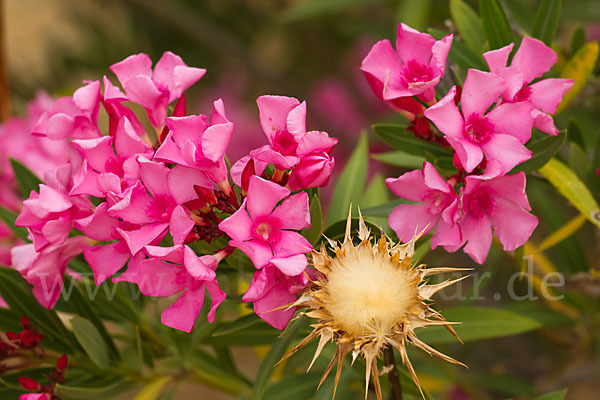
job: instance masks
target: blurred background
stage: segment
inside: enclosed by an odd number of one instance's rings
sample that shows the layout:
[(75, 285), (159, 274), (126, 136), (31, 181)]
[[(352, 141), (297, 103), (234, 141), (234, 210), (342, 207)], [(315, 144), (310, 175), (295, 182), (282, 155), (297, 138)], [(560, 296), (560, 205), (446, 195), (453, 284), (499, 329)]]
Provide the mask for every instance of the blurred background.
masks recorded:
[[(188, 65), (208, 69), (206, 76), (188, 91), (188, 113), (210, 113), (214, 99), (223, 97), (229, 118), (237, 125), (228, 155), (233, 162), (266, 141), (259, 124), (255, 98), (264, 94), (278, 94), (297, 97), (308, 101), (308, 128), (324, 130), (341, 141), (332, 154), (338, 159), (338, 174), (362, 131), (368, 131), (372, 123), (399, 119), (373, 95), (359, 70), (360, 63), (372, 44), (383, 38), (395, 39), (396, 23), (404, 22), (420, 31), (432, 26), (452, 32), (447, 0), (38, 0), (3, 0), (4, 41), (13, 113), (24, 114), (26, 104), (41, 88), (54, 96), (69, 95), (87, 79), (98, 79), (109, 72), (108, 67), (131, 54), (145, 52), (156, 62), (166, 49), (178, 54)], [(445, 352), (470, 365), (470, 372), (438, 363), (428, 364), (426, 355), (414, 353), (413, 357), (425, 362), (416, 368), (423, 373), (423, 385), (441, 399), (491, 399), (513, 397), (528, 398), (528, 394), (570, 387), (568, 399), (600, 399), (600, 340), (596, 337), (580, 336), (577, 324), (561, 327), (559, 321), (549, 329), (515, 337), (471, 344), (464, 347), (451, 345)], [(556, 43), (560, 61), (569, 56), (575, 30), (583, 29), (587, 42), (600, 39), (600, 0), (570, 0), (564, 2)], [(599, 232), (588, 225), (547, 253), (559, 270), (571, 273), (600, 269)], [(534, 181), (527, 186), (534, 213), (550, 223), (537, 229), (533, 240), (541, 239), (578, 213), (551, 192), (552, 188)], [(570, 117), (576, 116), (583, 129), (596, 142), (600, 128), (597, 68), (595, 77), (583, 95), (587, 100), (557, 118), (559, 129), (567, 126)], [(486, 266), (495, 275), (482, 287), (483, 295), (506, 290), (505, 281), (515, 270), (511, 260), (494, 247)], [(526, 31), (540, 0), (502, 0), (516, 32)], [(434, 251), (426, 257), (429, 264), (473, 267), (472, 261), (462, 255)], [(241, 369), (250, 377), (254, 376), (261, 353), (247, 348), (236, 353)], [(403, 171), (371, 159), (369, 177), (397, 176)], [(227, 399), (197, 386), (181, 391), (176, 398)], [(553, 317), (538, 304), (519, 304), (523, 312)], [(389, 150), (370, 133), (370, 153)], [(597, 314), (597, 295), (590, 309)], [(555, 203), (548, 204), (547, 197), (556, 197)], [(454, 382), (442, 377), (453, 373)], [(470, 4), (476, 9), (478, 1)]]

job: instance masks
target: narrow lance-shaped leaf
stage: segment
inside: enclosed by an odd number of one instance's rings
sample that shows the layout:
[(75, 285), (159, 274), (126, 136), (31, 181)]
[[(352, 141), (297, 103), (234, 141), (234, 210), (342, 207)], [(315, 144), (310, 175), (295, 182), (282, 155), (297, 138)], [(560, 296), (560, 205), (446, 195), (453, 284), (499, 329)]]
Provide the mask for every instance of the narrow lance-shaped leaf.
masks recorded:
[(469, 48), (471, 50), (476, 54), (480, 53), (484, 49), (485, 37), (483, 31), (483, 27), (481, 19), (477, 13), (466, 3), (462, 0), (451, 0), (449, 7), (452, 18), (461, 37)]
[(562, 4), (562, 0), (543, 0), (539, 6), (535, 16), (531, 33), (533, 37), (537, 38), (543, 41), (546, 45), (550, 46), (556, 32), (560, 15)]
[(410, 132), (406, 132), (406, 127), (402, 125), (386, 124), (376, 124), (371, 127), (378, 137), (391, 146), (396, 149), (412, 155), (430, 157), (450, 156), (452, 152), (436, 143), (424, 141), (424, 140), (417, 138)]
[(17, 215), (4, 207), (0, 205), (0, 217), (16, 236), (22, 240), (29, 242), (27, 229), (23, 227), (19, 227), (15, 226), (15, 222), (17, 217)]
[(598, 42), (590, 42), (580, 48), (577, 52), (568, 62), (562, 70), (560, 74), (560, 78), (571, 79), (574, 81), (573, 87), (565, 94), (555, 113), (556, 115), (567, 108), (573, 100), (585, 86), (589, 77), (592, 73), (596, 64), (598, 58), (600, 46)]
[(311, 226), (307, 229), (303, 230), (302, 233), (310, 243), (315, 243), (319, 238), (321, 234), (323, 226), (322, 215), (322, 211), (319, 196), (315, 194), (311, 198), (309, 211), (310, 209)]
[(557, 136), (543, 135), (540, 139), (534, 140), (527, 144), (527, 148), (532, 152), (532, 157), (528, 160), (516, 166), (513, 170), (514, 173), (521, 171), (528, 173), (532, 172), (540, 168), (555, 156), (566, 140), (567, 134), (565, 130), (562, 130)]
[(564, 390), (561, 390), (545, 394), (541, 396), (536, 398), (535, 400), (564, 400), (566, 396), (567, 392), (567, 389), (562, 389)]
[(24, 165), (21, 162), (11, 158), (10, 161), (14, 174), (18, 184), (21, 195), (24, 199), (29, 197), (30, 191), (39, 191), (39, 186), (42, 182), (39, 178)]
[(502, 8), (497, 0), (481, 0), (479, 8), (483, 23), (483, 29), (488, 40), (491, 49), (497, 49), (513, 42), (513, 35), (504, 12)]
[[(464, 73), (470, 68), (474, 68), (486, 71), (487, 67), (483, 58), (480, 53), (471, 51), (468, 47), (459, 37), (455, 37), (454, 39), (448, 56), (449, 60), (456, 64)], [(440, 30), (431, 28), (427, 30), (435, 39), (439, 40), (447, 34)]]
[(75, 316), (71, 320), (73, 331), (78, 341), (81, 345), (94, 364), (101, 368), (105, 369), (109, 366), (110, 362), (108, 354), (108, 350), (103, 338), (91, 322), (79, 316)]

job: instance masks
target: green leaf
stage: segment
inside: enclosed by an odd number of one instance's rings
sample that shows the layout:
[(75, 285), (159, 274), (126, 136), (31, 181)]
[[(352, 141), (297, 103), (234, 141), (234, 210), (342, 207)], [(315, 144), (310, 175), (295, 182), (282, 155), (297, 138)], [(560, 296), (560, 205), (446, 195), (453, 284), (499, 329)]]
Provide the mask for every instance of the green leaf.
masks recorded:
[(0, 217), (16, 236), (26, 242), (31, 242), (28, 238), (28, 233), (27, 229), (23, 227), (19, 227), (15, 226), (15, 222), (18, 215), (10, 211), (3, 206), (0, 206)]
[(489, 43), (491, 49), (497, 49), (513, 42), (513, 35), (504, 12), (497, 0), (480, 0), (479, 10), (483, 21), (483, 29)]
[(215, 336), (208, 337), (204, 342), (207, 344), (218, 346), (255, 346), (271, 344), (276, 337), (280, 334), (280, 331), (272, 327), (262, 320), (248, 326)]
[[(455, 36), (448, 56), (449, 60), (456, 64), (464, 73), (470, 68), (474, 68), (482, 70), (486, 70), (488, 68), (480, 52), (472, 52), (465, 43)], [(447, 34), (440, 30), (431, 28), (427, 30), (435, 39), (439, 40)]]
[(305, 400), (311, 398), (314, 393), (317, 392), (317, 386), (322, 374), (315, 372), (299, 375), (290, 375), (285, 377), (280, 381), (272, 385), (266, 390), (262, 400)]
[(132, 400), (156, 400), (160, 395), (165, 386), (173, 379), (168, 376), (164, 377), (159, 377), (144, 386), (136, 395)]
[(402, 125), (386, 124), (377, 124), (372, 126), (373, 131), (385, 142), (394, 148), (409, 154), (430, 158), (445, 156), (451, 156), (451, 152), (438, 144), (431, 142), (424, 141), (421, 139), (417, 138), (411, 133), (405, 131), (406, 127)]
[(575, 54), (586, 42), (586, 36), (585, 31), (581, 23), (577, 23), (575, 26), (571, 35), (570, 48), (570, 53)]
[(589, 171), (591, 166), (586, 153), (581, 146), (576, 143), (570, 143), (569, 150), (569, 155), (568, 162), (569, 166), (576, 174), (580, 179), (585, 180)]
[(538, 7), (534, 20), (531, 32), (532, 36), (541, 40), (547, 45), (550, 46), (556, 32), (561, 11), (562, 0), (543, 0)]
[(568, 141), (578, 144), (581, 148), (585, 149), (586, 147), (584, 136), (580, 126), (576, 119), (570, 117), (567, 128), (568, 134)]
[(572, 79), (574, 83), (570, 90), (564, 96), (555, 113), (556, 115), (567, 108), (574, 99), (581, 91), (585, 86), (595, 67), (598, 57), (600, 44), (597, 42), (590, 42), (581, 47), (567, 63), (560, 73), (560, 77), (566, 79)]
[(528, 173), (532, 172), (542, 167), (551, 159), (555, 156), (566, 140), (567, 134), (565, 130), (562, 130), (557, 136), (545, 135), (542, 136), (538, 139), (530, 141), (526, 147), (534, 153), (530, 159), (516, 166), (511, 172), (517, 172), (522, 171)]
[(283, 22), (291, 22), (319, 16), (326, 14), (342, 11), (351, 8), (367, 4), (371, 4), (374, 0), (310, 0), (298, 3), (288, 8), (282, 13), (280, 17)]
[(458, 172), (454, 165), (453, 161), (453, 157), (439, 157), (434, 160), (433, 164), (438, 172), (444, 177), (448, 177), (457, 173)]
[(76, 338), (83, 348), (85, 352), (94, 363), (100, 368), (105, 369), (109, 366), (110, 361), (106, 344), (104, 340), (94, 325), (88, 320), (78, 316), (76, 316), (71, 319), (71, 324)]
[[(194, 380), (199, 382), (209, 387), (215, 388), (221, 391), (234, 396), (238, 396), (242, 391), (244, 383), (240, 380), (238, 376), (232, 374), (216, 359), (208, 353), (200, 349), (194, 350), (193, 364), (194, 368), (193, 373)], [(179, 362), (176, 358), (173, 362), (178, 363)]]
[(97, 400), (108, 399), (125, 392), (131, 389), (135, 385), (130, 382), (118, 382), (99, 387), (73, 387), (57, 384), (55, 388), (55, 394), (62, 399), (67, 400)]
[(10, 162), (18, 184), (20, 192), (23, 198), (28, 198), (31, 191), (39, 191), (39, 186), (42, 182), (39, 178), (24, 165), (20, 162), (16, 160), (11, 158)]
[(383, 163), (395, 166), (407, 168), (421, 168), (424, 161), (426, 161), (425, 157), (417, 156), (400, 151), (391, 151), (393, 152), (379, 153), (371, 154), (371, 158)]
[[(328, 227), (323, 234), (323, 235), (332, 240), (337, 241), (342, 241), (344, 238), (347, 220), (340, 220)], [(369, 221), (365, 220), (365, 224), (371, 231), (373, 235), (380, 235), (381, 233), (380, 228)], [(351, 223), (351, 233), (353, 234), (358, 231), (359, 227), (359, 218), (352, 218)]]
[(534, 391), (533, 385), (523, 378), (505, 374), (491, 373), (473, 373), (472, 381), (477, 382), (478, 386), (488, 389), (496, 393), (508, 396), (530, 396)]
[(564, 389), (562, 390), (549, 393), (548, 393), (536, 398), (535, 400), (564, 400), (566, 396), (567, 390), (568, 389)]
[(461, 37), (469, 48), (472, 51), (476, 54), (480, 54), (484, 47), (485, 40), (481, 18), (479, 16), (468, 4), (461, 0), (450, 0), (450, 4), (449, 7), (452, 18)]
[(376, 173), (373, 177), (360, 203), (360, 207), (368, 207), (385, 203), (389, 201), (389, 190), (386, 185), (384, 176), (380, 173)]
[(366, 181), (368, 162), (368, 145), (367, 136), (364, 132), (337, 181), (329, 208), (327, 220), (330, 224), (346, 217), (351, 204), (358, 204), (362, 196)]
[(268, 384), (275, 370), (275, 364), (281, 360), (290, 344), (300, 330), (305, 321), (305, 317), (302, 316), (290, 322), (281, 335), (275, 340), (261, 364), (257, 373), (254, 383), (253, 391), (250, 400), (258, 400), (262, 399)]
[(429, 16), (431, 15), (432, 7), (434, 0), (403, 0), (398, 6), (397, 11), (397, 20), (406, 24), (413, 28), (421, 31), (424, 30), (429, 20)]
[(596, 201), (586, 186), (571, 169), (557, 159), (553, 158), (538, 171), (547, 178), (549, 182), (587, 218), (591, 222), (600, 228), (600, 209)]
[[(458, 307), (448, 309), (441, 314), (449, 321), (461, 323), (453, 326), (461, 340), (464, 342), (508, 336), (539, 329), (541, 326), (538, 322), (530, 318), (505, 310), (492, 308), (476, 307)], [(420, 329), (416, 331), (418, 337), (425, 342), (430, 344), (454, 343), (458, 340), (443, 327), (439, 326), (432, 326), (425, 329)]]
[(231, 322), (221, 324), (212, 334), (213, 337), (227, 335), (242, 330), (262, 321), (259, 316), (253, 313), (241, 317)]
[(322, 211), (319, 196), (315, 194), (312, 198), (310, 204), (310, 211), (311, 225), (309, 228), (302, 231), (303, 236), (311, 243), (314, 243), (319, 240), (323, 228)]
[(530, 32), (530, 28), (533, 20), (534, 20), (535, 10), (530, 7), (529, 3), (522, 0), (504, 0), (504, 4), (506, 4), (509, 13), (513, 20), (516, 21), (519, 26), (523, 28), (526, 32)]
[(412, 203), (408, 201), (403, 199), (397, 199), (390, 202), (376, 206), (363, 209), (361, 209), (361, 213), (365, 216), (380, 217), (388, 217), (389, 215), (398, 205), (403, 204)]

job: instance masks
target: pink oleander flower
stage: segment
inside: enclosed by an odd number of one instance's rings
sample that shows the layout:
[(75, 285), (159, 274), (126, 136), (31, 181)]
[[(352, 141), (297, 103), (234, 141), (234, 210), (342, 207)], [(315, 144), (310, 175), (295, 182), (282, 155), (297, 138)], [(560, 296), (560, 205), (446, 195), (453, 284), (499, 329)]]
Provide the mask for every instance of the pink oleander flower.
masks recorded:
[(502, 244), (504, 249), (508, 251), (514, 250), (522, 245), (528, 240), (538, 223), (538, 218), (528, 212), (530, 207), (525, 190), (526, 178), (523, 172), (512, 175), (500, 175), (498, 165), (488, 165), (485, 175), (471, 175), (466, 178), (466, 185), (462, 188), (460, 198), (460, 217), (459, 222), (462, 234), (462, 244), (467, 243), (463, 250), (479, 264), (483, 264), (489, 251), (492, 241), (492, 227), (496, 236)]
[(31, 191), (29, 198), (23, 201), (23, 207), (15, 222), (16, 226), (26, 227), (34, 244), (36, 251), (40, 251), (50, 245), (59, 245), (65, 241), (74, 225), (74, 221), (89, 216), (92, 209), (92, 204), (86, 196), (72, 196), (68, 195), (71, 184), (71, 164), (65, 164), (46, 176), (46, 184), (39, 184), (39, 192)]
[(113, 136), (104, 136), (97, 138), (72, 141), (72, 146), (81, 154), (83, 161), (75, 174), (73, 186), (70, 192), (71, 195), (82, 194), (98, 197), (121, 197), (125, 190), (139, 179), (139, 167), (137, 159), (138, 154), (151, 158), (154, 154), (153, 149), (144, 142), (136, 133), (131, 123), (127, 117), (122, 117)]
[(290, 182), (293, 190), (322, 186), (326, 186), (336, 161), (329, 154), (337, 142), (336, 138), (330, 138), (326, 132), (314, 131), (306, 132), (306, 102), (301, 103), (295, 98), (280, 96), (262, 96), (257, 99), (260, 115), (261, 125), (270, 144), (254, 150), (247, 156), (241, 159), (232, 166), (231, 173), (234, 182), (245, 189), (242, 183), (242, 175), (250, 160), (253, 160), (253, 169), (255, 174), (260, 176), (269, 164), (273, 164), (277, 170), (282, 171), (291, 169)]
[(49, 396), (43, 393), (29, 393), (27, 394), (22, 394), (19, 396), (19, 400), (49, 400)]
[(179, 166), (171, 169), (160, 163), (151, 161), (142, 156), (138, 156), (141, 180), (127, 189), (122, 200), (108, 208), (108, 214), (120, 218), (128, 223), (138, 225), (137, 229), (128, 230), (116, 228), (127, 244), (132, 255), (136, 255), (141, 249), (163, 238), (169, 230), (175, 244), (182, 244), (195, 224), (184, 203), (198, 198), (193, 186), (213, 187), (201, 171)]
[(11, 250), (12, 262), (13, 267), (33, 286), (33, 293), (40, 304), (47, 308), (53, 308), (63, 288), (63, 279), (69, 259), (82, 252), (82, 246), (90, 240), (82, 236), (77, 236), (69, 238), (60, 244), (51, 244), (38, 252), (33, 244), (27, 244), (16, 246)]
[(382, 40), (376, 43), (362, 62), (361, 68), (374, 93), (381, 99), (387, 102), (392, 108), (409, 111), (413, 113), (422, 113), (423, 107), (412, 96), (417, 96), (427, 103), (434, 100), (435, 95), (434, 88), (443, 76), (448, 53), (452, 44), (453, 35), (449, 34), (438, 42), (429, 34), (419, 32), (404, 24), (399, 24), (397, 31), (396, 50), (394, 50), (389, 40)]
[(214, 255), (197, 256), (192, 249), (187, 246), (180, 245), (172, 247), (146, 246), (145, 250), (151, 258), (129, 265), (127, 271), (113, 281), (125, 281), (138, 284), (140, 290), (145, 296), (166, 297), (181, 293), (178, 299), (161, 313), (161, 322), (170, 327), (190, 333), (201, 310), (207, 289), (211, 299), (211, 306), (208, 316), (208, 321), (213, 323), (217, 309), (227, 295), (219, 288), (215, 271), (218, 264), (225, 254), (220, 252)]
[(54, 140), (60, 140), (68, 138), (82, 139), (93, 138), (101, 136), (100, 132), (97, 125), (97, 119), (100, 101), (100, 81), (92, 81), (75, 91), (72, 97), (63, 97), (56, 100), (49, 110), (43, 113), (35, 125), (32, 129), (32, 134), (39, 136), (44, 136)]
[(529, 37), (524, 37), (509, 66), (507, 64), (509, 56), (514, 46), (514, 43), (499, 49), (487, 52), (483, 54), (491, 72), (503, 78), (506, 83), (506, 87), (502, 94), (502, 101), (510, 103), (528, 101), (533, 105), (532, 113), (535, 127), (551, 135), (558, 135), (558, 130), (554, 124), (551, 114), (555, 112), (564, 95), (573, 85), (573, 80), (553, 78), (541, 80), (531, 84), (532, 81), (543, 76), (555, 63), (557, 59), (556, 53), (540, 40)]
[[(130, 56), (110, 67), (111, 71), (116, 75), (124, 90), (128, 100), (142, 105), (146, 110), (151, 122), (155, 127), (162, 128), (167, 117), (169, 104), (182, 96), (185, 90), (195, 83), (205, 74), (206, 70), (187, 66), (180, 57), (170, 52), (165, 52), (152, 71), (152, 62), (148, 55), (142, 53)], [(122, 93), (114, 91), (114, 96), (118, 99), (122, 99)]]
[(460, 98), (461, 110), (457, 106), (455, 97), (457, 93), (456, 87), (452, 88), (446, 96), (425, 111), (425, 116), (434, 123), (444, 135), (449, 144), (453, 147), (462, 166), (468, 172), (472, 172), (481, 162), (485, 156), (487, 161), (495, 160), (500, 163), (502, 175), (520, 163), (530, 158), (532, 154), (523, 144), (529, 140), (533, 124), (532, 107), (529, 102), (504, 103), (496, 106), (489, 112), (486, 111), (498, 101), (506, 86), (503, 80), (495, 74), (469, 69)]
[(400, 241), (406, 243), (412, 240), (416, 234), (422, 232), (426, 233), (435, 228), (431, 244), (433, 249), (439, 245), (443, 246), (449, 251), (455, 251), (460, 247), (461, 235), (459, 226), (453, 222), (452, 216), (448, 211), (457, 205), (458, 197), (453, 187), (442, 178), (431, 163), (425, 162), (422, 169), (408, 172), (397, 178), (386, 178), (386, 184), (391, 191), (398, 196), (417, 203), (413, 204), (402, 204), (396, 207), (389, 216), (389, 225), (396, 233)]
[[(255, 272), (249, 288), (242, 298), (244, 302), (253, 302), (255, 313), (265, 321), (277, 329), (282, 330), (285, 328), (295, 313), (295, 307), (288, 308), (276, 309), (294, 303), (297, 299), (297, 293), (307, 286), (309, 282), (308, 277), (302, 272), (294, 276), (283, 273), (280, 268), (276, 265), (277, 261), (270, 263), (263, 268)], [(303, 256), (298, 255), (299, 262), (306, 262), (299, 259)]]
[[(241, 250), (250, 258), (257, 269), (262, 268), (270, 262), (276, 266), (281, 272), (289, 276), (296, 276), (304, 270), (307, 262), (304, 254), (311, 251), (312, 247), (306, 239), (295, 230), (307, 229), (310, 225), (310, 217), (308, 196), (305, 191), (290, 196), (290, 190), (279, 185), (256, 176), (252, 176), (249, 181), (248, 194), (239, 210), (219, 224), (219, 228), (233, 239), (228, 244)], [(281, 204), (277, 205), (282, 200)]]
[(161, 146), (156, 152), (155, 159), (166, 162), (175, 163), (179, 165), (204, 171), (209, 178), (216, 183), (228, 187), (228, 176), (224, 157), (232, 135), (234, 125), (226, 117), (223, 101), (219, 99), (214, 102), (214, 109), (209, 123), (204, 115), (196, 115), (181, 117), (171, 117), (167, 119), (166, 124), (170, 131)]

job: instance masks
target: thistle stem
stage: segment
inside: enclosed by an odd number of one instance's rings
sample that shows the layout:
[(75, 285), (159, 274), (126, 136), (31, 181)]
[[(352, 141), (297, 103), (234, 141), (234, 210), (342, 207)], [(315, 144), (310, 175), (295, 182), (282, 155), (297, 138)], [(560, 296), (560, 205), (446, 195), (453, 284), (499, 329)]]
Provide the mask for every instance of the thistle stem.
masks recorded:
[(387, 373), (390, 384), (391, 390), (391, 399), (396, 400), (402, 400), (403, 398), (401, 385), (399, 377), (397, 370), (395, 358), (394, 351), (392, 347), (386, 347), (383, 352), (384, 358), (384, 362), (385, 366), (388, 371)]

